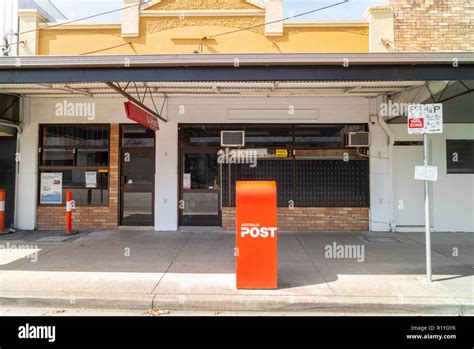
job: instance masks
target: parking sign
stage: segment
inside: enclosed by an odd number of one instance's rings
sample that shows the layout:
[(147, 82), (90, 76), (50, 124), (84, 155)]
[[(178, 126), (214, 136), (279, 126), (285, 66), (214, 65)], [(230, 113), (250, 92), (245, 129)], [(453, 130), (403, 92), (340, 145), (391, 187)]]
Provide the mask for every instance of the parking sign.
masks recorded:
[(441, 102), (436, 104), (414, 104), (409, 106), (408, 111), (408, 130), (409, 134), (428, 134), (443, 133), (443, 111)]

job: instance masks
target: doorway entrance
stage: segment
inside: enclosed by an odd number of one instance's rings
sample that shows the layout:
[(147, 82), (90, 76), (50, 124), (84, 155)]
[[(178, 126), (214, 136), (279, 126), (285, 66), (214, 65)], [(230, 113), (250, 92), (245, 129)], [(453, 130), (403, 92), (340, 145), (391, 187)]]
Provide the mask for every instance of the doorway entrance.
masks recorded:
[(218, 155), (217, 150), (213, 149), (185, 149), (181, 151), (181, 162), (180, 166), (181, 177), (180, 194), (182, 206), (180, 212), (180, 225), (195, 226), (221, 226), (220, 195), (220, 183), (219, 178)]
[[(5, 229), (14, 228), (14, 213), (15, 191), (16, 161), (15, 163), (16, 143), (17, 143), (16, 136), (8, 134), (0, 128), (0, 149), (3, 149), (0, 153), (0, 189), (4, 189), (6, 193), (6, 200), (4, 209), (5, 211)], [(17, 132), (8, 130), (10, 132), (16, 133)]]
[(121, 200), (119, 221), (121, 226), (153, 226), (154, 222), (154, 188), (155, 166), (155, 131), (150, 130), (145, 128), (140, 125), (130, 125), (121, 125), (120, 156), (121, 154), (120, 178)]

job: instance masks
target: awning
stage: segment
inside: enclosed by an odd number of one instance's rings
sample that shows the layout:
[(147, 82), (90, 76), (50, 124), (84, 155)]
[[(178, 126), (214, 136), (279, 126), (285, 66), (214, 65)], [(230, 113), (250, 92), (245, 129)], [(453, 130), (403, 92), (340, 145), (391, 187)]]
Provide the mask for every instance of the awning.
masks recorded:
[(37, 83), (68, 83), (118, 81), (160, 82), (239, 81), (365, 81), (388, 80), (393, 81), (474, 80), (474, 53), (466, 52), (451, 52), (447, 53), (368, 53), (346, 54), (341, 53), (329, 54), (240, 54), (144, 55), (50, 56), (0, 57), (0, 84)]

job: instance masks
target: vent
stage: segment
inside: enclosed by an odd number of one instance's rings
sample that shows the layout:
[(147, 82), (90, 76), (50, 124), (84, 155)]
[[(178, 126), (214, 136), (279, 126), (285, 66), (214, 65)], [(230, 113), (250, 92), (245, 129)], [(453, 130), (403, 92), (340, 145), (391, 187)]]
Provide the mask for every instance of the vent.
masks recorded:
[(226, 147), (240, 147), (245, 146), (245, 131), (221, 131), (221, 146)]
[(369, 147), (370, 145), (370, 137), (369, 132), (350, 132), (345, 134), (345, 143), (346, 147)]

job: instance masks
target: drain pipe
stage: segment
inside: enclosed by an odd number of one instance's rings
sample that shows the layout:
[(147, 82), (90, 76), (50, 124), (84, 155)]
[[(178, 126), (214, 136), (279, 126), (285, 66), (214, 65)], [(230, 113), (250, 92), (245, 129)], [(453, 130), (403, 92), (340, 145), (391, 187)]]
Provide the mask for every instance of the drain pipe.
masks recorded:
[[(384, 119), (378, 111), (378, 122), (387, 137), (388, 153), (389, 176), (390, 188), (390, 224), (389, 222), (391, 232), (395, 232), (396, 228), (396, 224), (394, 216), (395, 203), (394, 202), (394, 192), (393, 169), (393, 150), (395, 138), (393, 133)], [(383, 96), (383, 102), (387, 103), (388, 99), (387, 96)]]
[(16, 151), (15, 158), (15, 184), (14, 213), (14, 220), (13, 225), (16, 230), (17, 226), (17, 216), (18, 190), (18, 185), (19, 165), (20, 161), (18, 161), (19, 159), (17, 158), (20, 153), (20, 142), (23, 130), (21, 126), (18, 124), (11, 122), (0, 121), (0, 125), (1, 125), (14, 128), (17, 130)]

